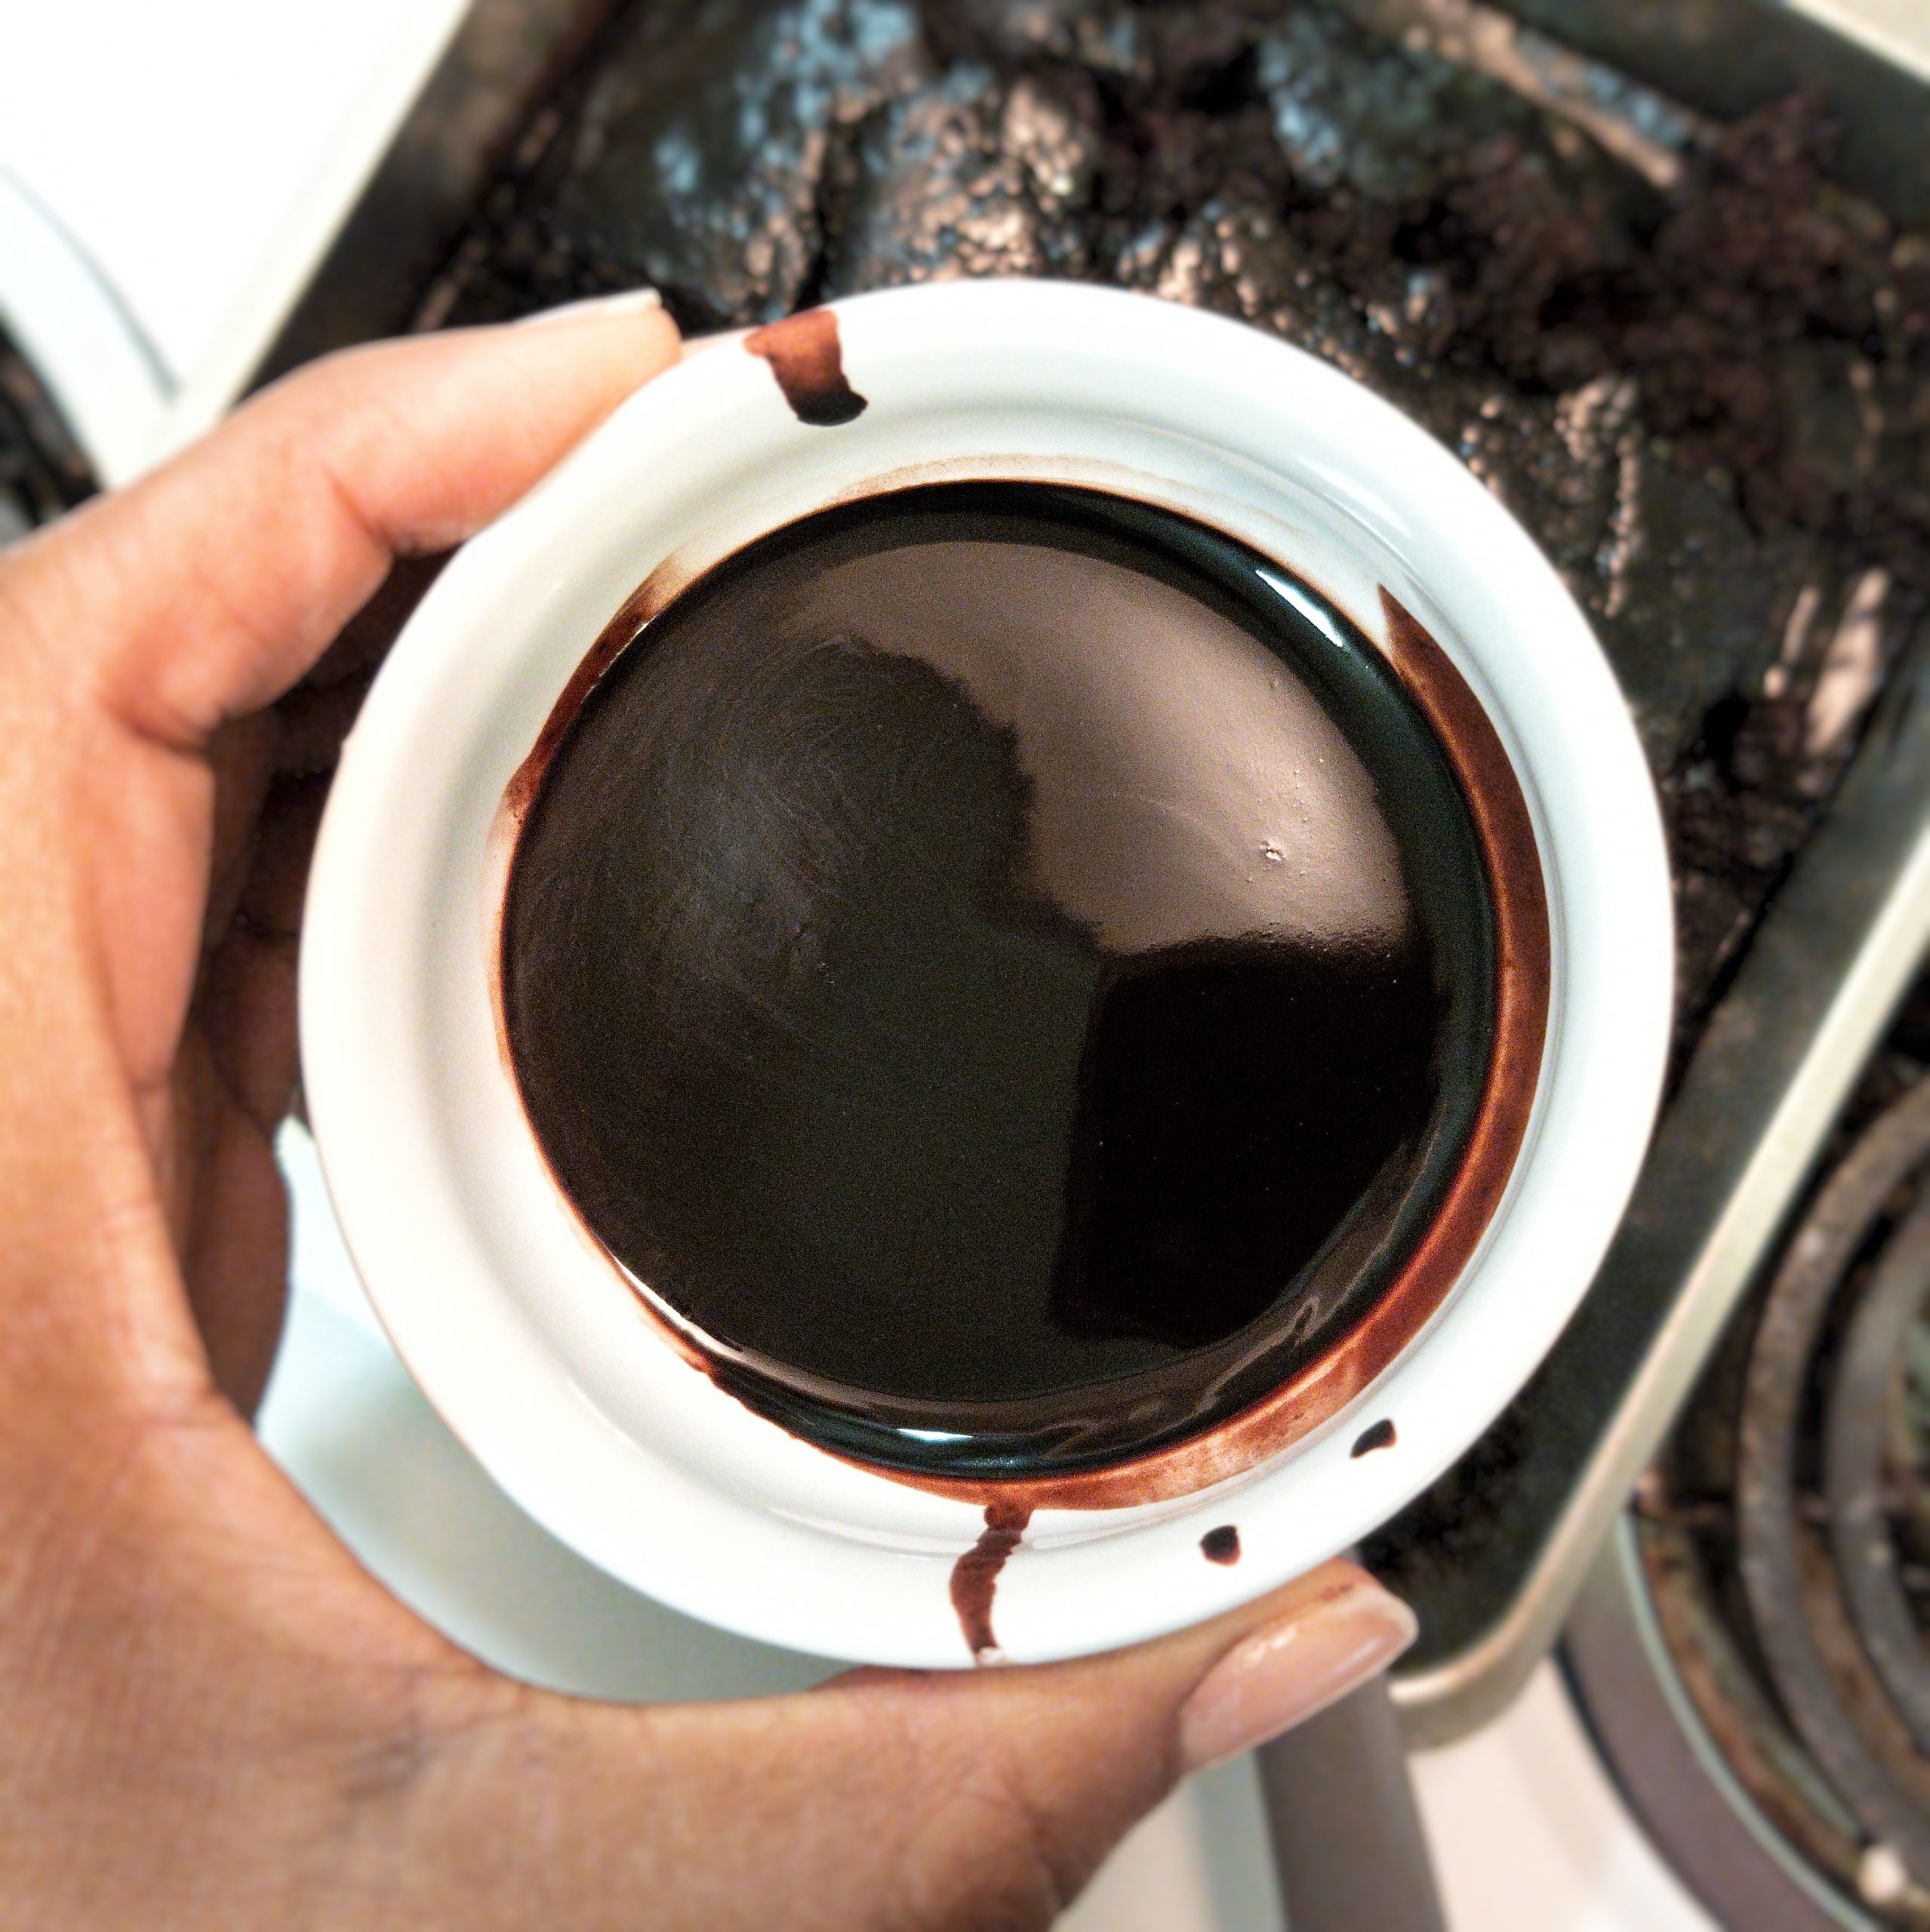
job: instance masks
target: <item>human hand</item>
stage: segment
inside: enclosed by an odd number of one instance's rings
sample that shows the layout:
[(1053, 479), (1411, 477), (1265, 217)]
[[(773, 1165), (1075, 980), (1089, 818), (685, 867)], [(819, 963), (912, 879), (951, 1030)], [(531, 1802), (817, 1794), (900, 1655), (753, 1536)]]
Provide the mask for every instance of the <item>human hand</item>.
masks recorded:
[(500, 512), (628, 393), (678, 357), (668, 319), (634, 303), (362, 351), (293, 377), (165, 469), (0, 556), (0, 1922), (29, 1930), (425, 1927), (1022, 1927), (1046, 1925), (1128, 1826), (1188, 1770), (1269, 1737), (1384, 1666), (1411, 1636), (1411, 1617), (1356, 1568), (1339, 1563), (1217, 1622), (1130, 1651), (1049, 1668), (950, 1674), (860, 1670), (808, 1695), (754, 1703), (629, 1709), (539, 1693), (494, 1674), (423, 1625), (364, 1573), (258, 1448), (248, 1425), (281, 1329), (287, 1214), (271, 1140), (294, 1088), (294, 928), (320, 790), (368, 668), (335, 639), (400, 558), (445, 549)]

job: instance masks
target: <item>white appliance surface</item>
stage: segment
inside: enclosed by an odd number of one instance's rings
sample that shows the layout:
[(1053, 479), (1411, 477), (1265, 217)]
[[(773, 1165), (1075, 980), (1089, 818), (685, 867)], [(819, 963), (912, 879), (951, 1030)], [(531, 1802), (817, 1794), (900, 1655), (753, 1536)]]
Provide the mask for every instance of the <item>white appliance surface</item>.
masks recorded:
[[(58, 314), (77, 274), (91, 275), (128, 324), (129, 348), (153, 380), (131, 380), (118, 352), (75, 357), (66, 401), (109, 476), (120, 478), (218, 416), (287, 310), (462, 12), (460, 0), (0, 0), (0, 174), (65, 245), (0, 251), (0, 313)], [(810, 1685), (832, 1667), (714, 1632), (614, 1584), (547, 1537), (497, 1491), (422, 1399), (375, 1324), (340, 1243), (306, 1134), (291, 1127), (282, 1143), (296, 1208), (295, 1287), (286, 1343), (260, 1422), (266, 1446), (375, 1574), (479, 1655), (533, 1681), (586, 1693), (641, 1699), (753, 1695)], [(1552, 1666), (1502, 1720), (1467, 1743), (1415, 1760), (1416, 1780), (1454, 1932), (1707, 1932), (1710, 1924), (1661, 1866), (1606, 1782)], [(1074, 1932), (1278, 1932), (1282, 1924), (1253, 1767), (1244, 1761), (1195, 1780), (1135, 1830), (1064, 1922)]]
[[(170, 397), (167, 420), (147, 440), (151, 456), (199, 432), (219, 416), (273, 336), (465, 10), (466, 0), (0, 0), (0, 168), (51, 213), (143, 334)], [(110, 475), (133, 468), (115, 451)]]

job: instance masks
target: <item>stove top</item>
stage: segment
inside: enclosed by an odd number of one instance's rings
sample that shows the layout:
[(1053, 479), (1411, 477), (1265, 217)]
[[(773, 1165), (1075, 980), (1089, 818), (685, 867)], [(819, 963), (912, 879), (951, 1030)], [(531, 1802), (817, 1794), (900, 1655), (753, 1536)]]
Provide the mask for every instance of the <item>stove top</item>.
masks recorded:
[[(1725, 1924), (1929, 1925), (1920, 1624), (1930, 1589), (1918, 1504), (1925, 1232), (1916, 1206), (1921, 997), (1896, 1014), (1930, 943), (1930, 645), (1922, 592), (1891, 552), (1850, 539), (1901, 498), (1894, 455), (1924, 392), (1920, 345), (1894, 364), (1843, 329), (1779, 368), (1849, 519), (1771, 536), (1777, 510), (1719, 472), (1728, 445), (1673, 500), (1682, 434), (1606, 374), (1506, 340), (1506, 305), (1455, 308), (1479, 268), (1435, 217), (1381, 232), (1360, 214), (1380, 167), (1478, 226), (1471, 174), (1371, 137), (1392, 100), (1485, 118), (1556, 177), (1591, 142), (1581, 178), (1642, 198), (1633, 232), (1660, 234), (1688, 183), (1735, 186), (1727, 219), (1785, 192), (1811, 120), (1761, 121), (1756, 146), (1722, 149), (1724, 127), (1805, 79), (1827, 94), (1848, 132), (1821, 205), (1905, 271), (1884, 328), (1907, 319), (1930, 248), (1897, 226), (1930, 212), (1921, 72), (1819, 28), (1814, 6), (1694, 0), (1646, 24), (1601, 0), (1523, 0), (1534, 34), (1464, 0), (1360, 0), (1318, 14), (1317, 45), (1254, 26), (1268, 10), (1199, 0), (1189, 52), (1127, 32), (1137, 8), (1070, 0), (1023, 9), (971, 0), (924, 68), (877, 40), (856, 92), (833, 74), (797, 217), (810, 231), (794, 276), (685, 316), (724, 322), (875, 274), (943, 272), (958, 237), (918, 255), (919, 186), (941, 162), (968, 219), (1016, 209), (1039, 269), (1108, 275), (1239, 312), (1331, 355), (1421, 414), (1518, 507), (1587, 593), (1639, 709), (1672, 820), (1688, 957), (1674, 1079), (1657, 1145), (1622, 1235), (1587, 1307), (1523, 1398), (1443, 1484), (1375, 1540), (1371, 1558), (1422, 1609), (1427, 1637), (1396, 1687), (1411, 1740), (1465, 1740), (1519, 1692), (1553, 1696), (1544, 1660), (1574, 1604), (1564, 1662), (1598, 1741), (1644, 1823)], [(592, 0), (481, 0), (256, 375), (363, 335), (503, 312), (636, 278), (649, 252), (673, 285), (703, 235), (624, 233), (608, 195), (675, 94), (637, 89), (636, 62), (697, 10)], [(58, 419), (0, 341), (0, 542), (87, 487)], [(1308, 131), (1357, 144), (1317, 192), (1248, 178), (1268, 143), (1318, 172)], [(738, 87), (758, 22), (794, 16), (836, 38), (860, 0), (741, 0)], [(766, 173), (720, 194), (724, 251), (743, 247)], [(1608, 285), (1588, 269), (1549, 294), (1546, 318), (1592, 314)], [(1438, 60), (1531, 105), (1532, 131), (1486, 93), (1470, 107)], [(1402, 258), (1398, 289), (1361, 251), (1377, 236)], [(1652, 531), (1658, 575), (1630, 571), (1629, 537)], [(1643, 383), (1667, 387), (1667, 355), (1644, 361)], [(1710, 592), (1747, 582), (1749, 596), (1725, 610)], [(796, 107), (774, 59), (761, 82)], [(1160, 62), (1185, 60), (1184, 80), (1162, 92)]]

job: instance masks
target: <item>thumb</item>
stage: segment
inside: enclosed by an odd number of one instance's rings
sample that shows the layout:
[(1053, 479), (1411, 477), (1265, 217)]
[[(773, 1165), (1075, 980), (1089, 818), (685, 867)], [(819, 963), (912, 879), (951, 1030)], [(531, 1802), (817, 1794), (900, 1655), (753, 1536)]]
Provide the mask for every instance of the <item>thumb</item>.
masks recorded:
[(1125, 1833), (1189, 1774), (1240, 1755), (1288, 1730), (1380, 1673), (1412, 1643), (1417, 1626), (1412, 1611), (1354, 1564), (1336, 1561), (1233, 1614), (1148, 1644), (1057, 1666), (977, 1673), (855, 1672), (826, 1687), (820, 1697), (845, 1703), (855, 1731), (895, 1740), (888, 1775), (897, 1796), (883, 1799), (873, 1876), (877, 1923), (950, 1927), (1046, 1927), (1066, 1908)]
[[(436, 1824), (417, 1812), (409, 1869), (439, 1908), (462, 1898), (466, 1924), (519, 1927), (554, 1920), (580, 1928), (811, 1928), (812, 1932), (1031, 1932), (1050, 1925), (1128, 1829), (1190, 1771), (1239, 1753), (1291, 1727), (1385, 1668), (1414, 1638), (1413, 1614), (1353, 1564), (1337, 1561), (1224, 1618), (1126, 1651), (1049, 1666), (950, 1673), (861, 1669), (802, 1696), (742, 1703), (629, 1710), (537, 1696), (522, 1708), (522, 1723), (473, 1729)], [(543, 1846), (540, 1860), (528, 1857), (533, 1826)]]

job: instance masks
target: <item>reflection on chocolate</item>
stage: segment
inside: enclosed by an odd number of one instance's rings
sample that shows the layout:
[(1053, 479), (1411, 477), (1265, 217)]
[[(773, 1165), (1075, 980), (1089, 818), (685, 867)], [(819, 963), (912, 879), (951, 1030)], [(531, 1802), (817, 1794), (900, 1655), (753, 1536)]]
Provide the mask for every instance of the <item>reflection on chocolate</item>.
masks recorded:
[(1356, 1438), (1351, 1451), (1352, 1457), (1357, 1459), (1375, 1451), (1394, 1446), (1397, 1439), (1396, 1426), (1391, 1420), (1383, 1419), (1369, 1426)]
[(801, 423), (815, 426), (836, 426), (853, 420), (867, 408), (867, 399), (851, 388), (844, 373), (837, 318), (831, 310), (813, 308), (753, 331), (744, 340), (747, 351), (768, 361), (786, 402)]
[(1465, 1143), (1488, 1058), (1496, 986), (1491, 910), (1470, 815), (1437, 743), (1377, 652), (1317, 595), (1242, 546), (1173, 514), (1071, 489), (983, 484), (903, 491), (807, 519), (723, 564), (671, 604), (600, 678), (562, 734), (522, 827), (504, 914), (503, 1014), (524, 1103), (559, 1181), (611, 1254), (747, 1404), (829, 1447), (912, 1472), (1000, 1477), (1079, 1469), (1175, 1440), (1235, 1412), (1335, 1343), (1377, 1298), (1439, 1201)]
[(1216, 1564), (1229, 1566), (1238, 1563), (1241, 1555), (1241, 1545), (1237, 1527), (1229, 1524), (1211, 1529), (1201, 1538), (1200, 1548), (1206, 1559)]

